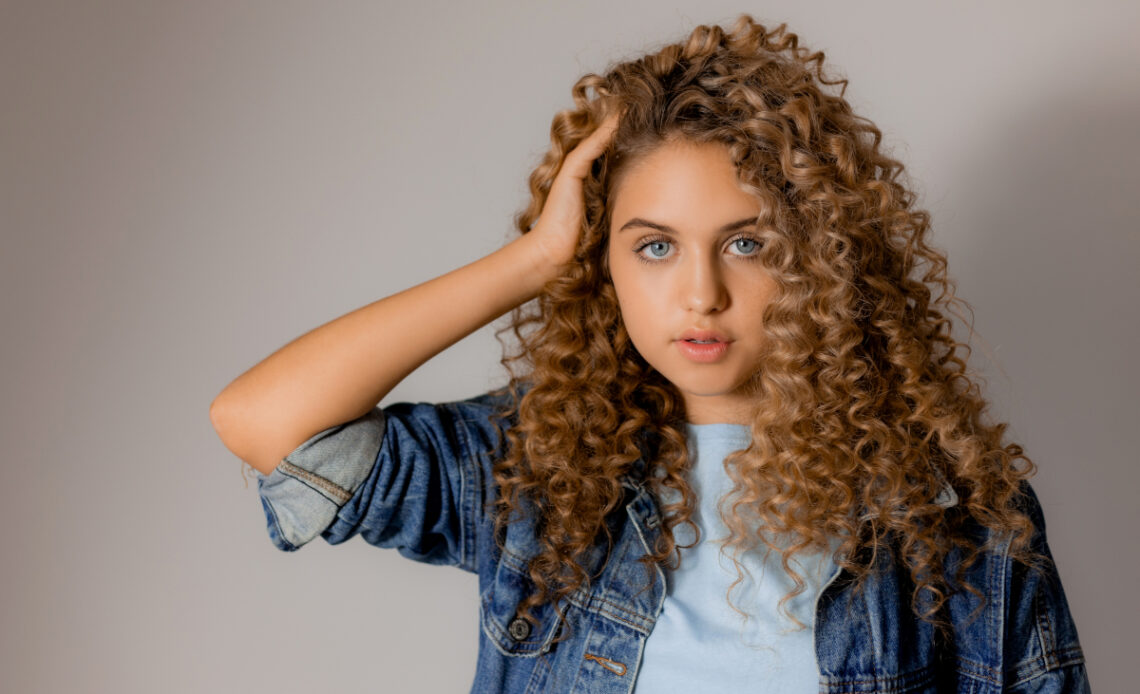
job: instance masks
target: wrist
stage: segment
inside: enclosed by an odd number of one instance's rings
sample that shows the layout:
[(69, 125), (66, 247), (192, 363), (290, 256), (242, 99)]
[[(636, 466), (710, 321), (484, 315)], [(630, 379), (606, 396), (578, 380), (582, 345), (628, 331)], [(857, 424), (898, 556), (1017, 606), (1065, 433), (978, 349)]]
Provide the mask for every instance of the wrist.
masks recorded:
[(552, 252), (546, 245), (541, 235), (532, 231), (523, 235), (511, 242), (509, 246), (516, 254), (515, 261), (518, 267), (524, 269), (524, 281), (531, 291), (531, 295), (537, 295), (545, 284), (559, 275), (564, 264), (553, 260)]

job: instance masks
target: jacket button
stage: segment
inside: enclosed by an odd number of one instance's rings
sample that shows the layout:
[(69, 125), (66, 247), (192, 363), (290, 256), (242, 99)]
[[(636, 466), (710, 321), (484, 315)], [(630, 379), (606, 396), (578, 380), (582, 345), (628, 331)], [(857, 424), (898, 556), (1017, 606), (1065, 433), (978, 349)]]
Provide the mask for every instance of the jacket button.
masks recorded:
[(511, 638), (516, 641), (522, 641), (530, 635), (531, 629), (531, 624), (521, 617), (516, 617), (508, 624), (508, 632)]

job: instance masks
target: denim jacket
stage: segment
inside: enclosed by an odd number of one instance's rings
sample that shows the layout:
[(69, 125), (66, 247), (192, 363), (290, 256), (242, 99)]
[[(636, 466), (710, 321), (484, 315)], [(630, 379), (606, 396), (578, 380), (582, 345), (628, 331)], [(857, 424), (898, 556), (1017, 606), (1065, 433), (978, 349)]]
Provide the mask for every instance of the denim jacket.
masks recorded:
[[(358, 534), (371, 545), (391, 548), (416, 561), (456, 566), (479, 575), (481, 629), (473, 692), (631, 692), (643, 649), (665, 598), (665, 577), (660, 569), (650, 585), (647, 569), (637, 560), (648, 553), (662, 524), (658, 507), (648, 489), (629, 481), (624, 512), (613, 519), (614, 545), (606, 560), (599, 551), (600, 577), (562, 602), (532, 611), (538, 626), (518, 617), (517, 606), (533, 589), (525, 567), (538, 548), (533, 526), (523, 522), (509, 525), (501, 549), (494, 539), (494, 486), (489, 452), (498, 444), (498, 414), (508, 395), (501, 392), (444, 404), (394, 404), (314, 435), (289, 454), (269, 476), (258, 473), (258, 489), (273, 544), (284, 551), (294, 551), (319, 535), (336, 545)], [(884, 551), (861, 592), (853, 592), (846, 572), (836, 571), (816, 599), (815, 644), (820, 693), (1089, 692), (1083, 655), (1058, 574), (1051, 566), (1038, 573), (1008, 559), (1008, 542), (971, 566), (967, 579), (991, 598), (974, 620), (969, 619), (979, 602), (965, 590), (951, 595), (945, 611), (953, 626), (953, 642), (938, 637), (930, 624), (915, 617), (909, 602), (913, 585), (905, 568)], [(1042, 512), (1028, 484), (1029, 511), (1036, 527), (1033, 547), (1050, 557)]]

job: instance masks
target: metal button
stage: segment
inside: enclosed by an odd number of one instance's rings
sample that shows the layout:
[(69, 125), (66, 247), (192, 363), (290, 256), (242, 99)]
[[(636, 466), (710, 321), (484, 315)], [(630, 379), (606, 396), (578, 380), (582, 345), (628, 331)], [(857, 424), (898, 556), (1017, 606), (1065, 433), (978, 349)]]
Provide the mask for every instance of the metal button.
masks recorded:
[(522, 641), (530, 635), (531, 629), (531, 624), (521, 617), (516, 617), (508, 624), (508, 632), (511, 638), (517, 641)]

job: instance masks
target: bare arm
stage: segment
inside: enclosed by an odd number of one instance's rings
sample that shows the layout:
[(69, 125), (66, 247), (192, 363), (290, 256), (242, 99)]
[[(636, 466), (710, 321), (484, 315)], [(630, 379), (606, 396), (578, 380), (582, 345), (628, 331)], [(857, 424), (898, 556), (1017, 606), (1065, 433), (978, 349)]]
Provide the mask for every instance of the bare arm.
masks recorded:
[(581, 224), (581, 180), (609, 140), (617, 121), (612, 117), (568, 155), (554, 183), (540, 219), (533, 230), (491, 254), (451, 272), (348, 313), (293, 340), (235, 379), (214, 399), (209, 418), (226, 448), (264, 474), (269, 474), (287, 454), (317, 432), (364, 415), (407, 375), (449, 346), (532, 297), (571, 259)]

